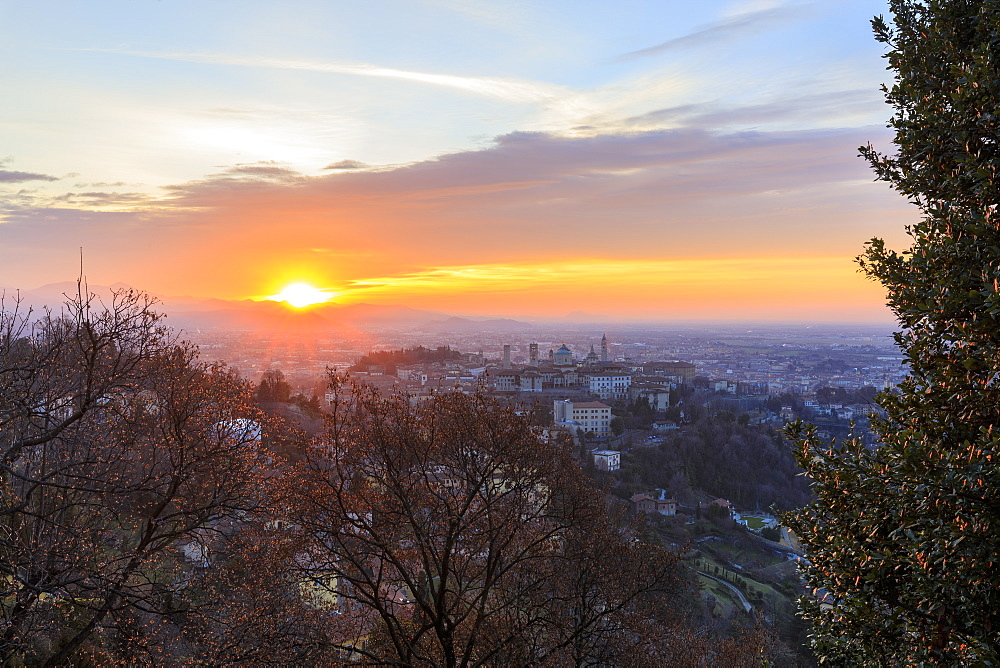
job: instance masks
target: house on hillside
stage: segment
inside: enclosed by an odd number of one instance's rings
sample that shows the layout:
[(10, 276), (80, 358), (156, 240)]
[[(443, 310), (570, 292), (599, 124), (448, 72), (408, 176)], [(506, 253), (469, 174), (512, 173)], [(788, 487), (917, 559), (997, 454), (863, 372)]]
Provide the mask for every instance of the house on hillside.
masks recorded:
[(666, 432), (678, 430), (679, 426), (675, 422), (667, 420), (659, 420), (653, 422), (651, 426), (652, 430), (656, 432)]
[(675, 498), (667, 498), (665, 490), (657, 490), (658, 493), (656, 497), (643, 493), (633, 495), (630, 500), (636, 513), (657, 513), (666, 516), (672, 516), (676, 515), (677, 503)]
[(621, 454), (619, 451), (607, 450), (599, 450), (593, 452), (595, 466), (598, 470), (611, 472), (619, 470), (620, 466), (620, 458)]
[(672, 516), (676, 515), (677, 503), (676, 499), (672, 498), (666, 498), (666, 493), (664, 490), (660, 490), (660, 497), (656, 499), (656, 512), (666, 516)]
[(699, 508), (703, 511), (707, 511), (709, 508), (716, 507), (723, 509), (728, 514), (731, 519), (735, 517), (736, 513), (735, 509), (731, 503), (725, 499), (719, 498), (709, 503), (700, 503)]
[(650, 495), (643, 493), (638, 493), (629, 498), (636, 513), (648, 513), (655, 512), (655, 500)]

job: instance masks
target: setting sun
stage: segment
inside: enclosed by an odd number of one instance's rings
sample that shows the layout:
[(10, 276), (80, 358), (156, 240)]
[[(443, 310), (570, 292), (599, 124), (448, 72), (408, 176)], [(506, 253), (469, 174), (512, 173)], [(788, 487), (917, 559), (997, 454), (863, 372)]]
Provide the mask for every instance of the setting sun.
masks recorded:
[(324, 291), (304, 283), (294, 283), (287, 286), (278, 294), (271, 297), (272, 300), (285, 302), (293, 307), (300, 308), (316, 304), (323, 303), (329, 300), (330, 295)]

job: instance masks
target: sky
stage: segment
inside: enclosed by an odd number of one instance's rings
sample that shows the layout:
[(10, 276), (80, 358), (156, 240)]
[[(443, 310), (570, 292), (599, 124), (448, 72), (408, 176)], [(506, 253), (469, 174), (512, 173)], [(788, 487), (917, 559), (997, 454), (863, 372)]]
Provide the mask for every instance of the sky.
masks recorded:
[(867, 143), (892, 151), (881, 85), (892, 81), (868, 21), (888, 9), (877, 0), (621, 0), (617, 2), (489, 0), (212, 0), (102, 0), (94, 2), (0, 0), (0, 285), (9, 291), (77, 278), (81, 261), (92, 284), (125, 283), (158, 295), (229, 299), (263, 298), (294, 282), (309, 283), (339, 303), (399, 304), (460, 314), (545, 318), (580, 312), (621, 319), (891, 321), (881, 287), (860, 274), (854, 259), (873, 236), (901, 249), (918, 211), (874, 177), (856, 150)]

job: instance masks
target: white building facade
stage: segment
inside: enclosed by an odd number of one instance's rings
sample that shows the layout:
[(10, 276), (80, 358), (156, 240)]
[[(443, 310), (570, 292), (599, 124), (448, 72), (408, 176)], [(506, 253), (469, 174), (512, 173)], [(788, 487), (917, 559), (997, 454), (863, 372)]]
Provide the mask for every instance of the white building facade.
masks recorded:
[(627, 400), (629, 397), (629, 390), (632, 378), (630, 374), (617, 372), (608, 372), (606, 373), (597, 373), (589, 375), (589, 389), (590, 393), (599, 397), (603, 400)]
[(610, 406), (599, 402), (574, 402), (567, 400), (556, 400), (553, 407), (554, 421), (558, 424), (569, 424), (600, 436), (605, 436), (610, 433), (610, 423), (612, 416)]
[(615, 471), (620, 469), (620, 452), (611, 450), (599, 450), (592, 453), (594, 460), (595, 466), (598, 470), (605, 471)]

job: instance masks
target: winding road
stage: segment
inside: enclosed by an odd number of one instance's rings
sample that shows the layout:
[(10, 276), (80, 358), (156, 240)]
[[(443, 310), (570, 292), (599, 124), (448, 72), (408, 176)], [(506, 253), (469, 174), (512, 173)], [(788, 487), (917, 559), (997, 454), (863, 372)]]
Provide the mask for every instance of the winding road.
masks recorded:
[(702, 575), (719, 583), (722, 584), (732, 590), (736, 595), (742, 604), (746, 612), (750, 612), (753, 608), (742, 592), (735, 586), (717, 577), (699, 570), (698, 574)]

